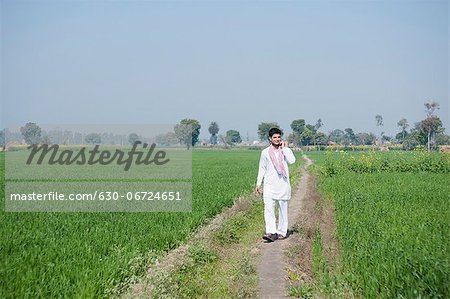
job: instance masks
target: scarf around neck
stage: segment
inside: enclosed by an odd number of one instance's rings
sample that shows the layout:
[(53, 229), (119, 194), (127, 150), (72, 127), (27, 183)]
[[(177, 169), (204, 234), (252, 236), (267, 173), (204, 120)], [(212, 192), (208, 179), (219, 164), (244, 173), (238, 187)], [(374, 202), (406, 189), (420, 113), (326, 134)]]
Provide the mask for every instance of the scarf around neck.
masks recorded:
[(284, 176), (282, 177), (287, 178), (287, 173), (283, 163), (284, 157), (284, 156), (280, 149), (278, 157), (278, 160), (276, 157), (275, 151), (275, 147), (272, 145), (270, 145), (269, 150), (269, 155), (276, 170), (278, 174)]

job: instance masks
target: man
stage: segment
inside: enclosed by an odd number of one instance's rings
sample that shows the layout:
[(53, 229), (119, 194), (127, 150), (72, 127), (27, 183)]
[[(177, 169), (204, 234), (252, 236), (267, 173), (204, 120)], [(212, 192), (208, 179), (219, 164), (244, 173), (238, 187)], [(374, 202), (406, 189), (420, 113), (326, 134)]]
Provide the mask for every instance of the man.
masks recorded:
[[(292, 165), (295, 161), (295, 157), (291, 149), (288, 148), (286, 143), (281, 139), (282, 133), (280, 129), (272, 127), (269, 131), (269, 137), (270, 145), (262, 151), (259, 163), (259, 168), (255, 192), (260, 195), (262, 182), (264, 178), (263, 196), (264, 200), (264, 215), (266, 231), (263, 237), (265, 241), (272, 242), (278, 239), (284, 239), (287, 237), (288, 221), (288, 202), (291, 196), (291, 188), (289, 178), (289, 174), (288, 163)], [(278, 204), (279, 211), (278, 228), (276, 227), (275, 204)]]

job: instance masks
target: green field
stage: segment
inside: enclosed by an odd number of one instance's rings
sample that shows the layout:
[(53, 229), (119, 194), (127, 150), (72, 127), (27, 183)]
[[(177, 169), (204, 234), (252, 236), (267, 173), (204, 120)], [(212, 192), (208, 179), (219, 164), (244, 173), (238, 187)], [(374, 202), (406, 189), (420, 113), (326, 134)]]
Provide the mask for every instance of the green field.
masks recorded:
[[(193, 231), (224, 208), (233, 204), (233, 200), (239, 196), (253, 191), (256, 178), (260, 151), (243, 150), (219, 151), (195, 150), (193, 154), (193, 213), (5, 213), (3, 208), (0, 214), (1, 232), (0, 249), (0, 298), (35, 297), (107, 297), (116, 294), (138, 277), (144, 274), (146, 267), (153, 258), (185, 241)], [(4, 205), (4, 179), (2, 174), (1, 191), (1, 204)], [(1, 173), (4, 173), (4, 155), (0, 153)]]
[[(230, 206), (238, 196), (252, 192), (256, 178), (260, 151), (242, 150), (223, 151), (195, 150), (193, 154), (193, 213), (12, 213), (0, 212), (1, 227), (0, 256), (0, 298), (71, 297), (110, 297), (118, 294), (144, 273), (146, 268), (154, 258), (186, 241), (195, 229), (204, 224), (226, 206)], [(319, 153), (308, 154), (316, 162), (315, 171), (320, 177), (319, 187), (322, 193), (333, 201), (336, 208), (336, 220), (341, 266), (338, 281), (350, 286), (355, 294), (367, 298), (417, 297), (430, 298), (444, 298), (450, 296), (448, 280), (450, 273), (449, 255), (450, 219), (449, 205), (450, 185), (450, 164), (448, 155), (419, 153)], [(1, 175), (1, 204), (4, 204), (4, 179)], [(4, 173), (4, 155), (0, 154), (1, 173)]]
[(448, 298), (450, 294), (450, 248), (449, 244), (450, 230), (450, 156), (442, 154), (412, 153), (398, 153), (313, 153), (308, 155), (317, 162), (316, 172), (320, 175), (320, 191), (333, 201), (336, 208), (336, 220), (337, 232), (340, 245), (340, 259), (342, 263), (341, 278), (352, 288), (354, 293), (367, 298)]

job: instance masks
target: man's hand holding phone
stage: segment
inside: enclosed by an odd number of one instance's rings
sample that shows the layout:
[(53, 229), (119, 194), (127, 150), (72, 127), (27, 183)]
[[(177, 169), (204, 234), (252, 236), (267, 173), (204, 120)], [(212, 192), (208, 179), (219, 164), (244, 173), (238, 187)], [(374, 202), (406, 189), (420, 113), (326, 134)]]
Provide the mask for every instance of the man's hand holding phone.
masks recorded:
[(259, 195), (261, 192), (260, 187), (258, 184), (255, 188), (255, 193)]

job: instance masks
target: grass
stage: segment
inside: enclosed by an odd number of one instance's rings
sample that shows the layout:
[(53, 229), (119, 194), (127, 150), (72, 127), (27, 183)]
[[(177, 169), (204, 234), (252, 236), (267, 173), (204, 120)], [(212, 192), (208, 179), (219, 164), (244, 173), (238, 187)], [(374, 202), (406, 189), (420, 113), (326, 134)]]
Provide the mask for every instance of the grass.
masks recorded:
[[(240, 150), (227, 151), (209, 150), (193, 150), (193, 200), (192, 213), (13, 213), (0, 211), (0, 298), (71, 297), (111, 297), (124, 292), (128, 286), (143, 276), (148, 265), (165, 252), (180, 245), (198, 228), (226, 207), (232, 205), (235, 199), (242, 195), (253, 192), (256, 177), (260, 151)], [(196, 264), (203, 261), (205, 266), (214, 264), (214, 256), (201, 248), (190, 253)], [(0, 203), (4, 206), (4, 176), (0, 175)], [(4, 174), (4, 154), (0, 153), (0, 173)]]
[[(337, 280), (342, 279), (352, 287), (354, 293), (366, 298), (419, 298), (448, 298), (450, 294), (448, 279), (450, 275), (450, 248), (449, 243), (450, 229), (449, 197), (450, 191), (448, 168), (448, 156), (436, 154), (431, 155), (412, 153), (377, 153), (369, 155), (360, 153), (343, 155), (334, 153), (331, 159), (322, 153), (315, 153), (310, 156), (317, 162), (316, 173), (320, 174), (320, 188), (325, 197), (331, 198), (336, 208), (336, 224), (340, 244), (342, 268)], [(319, 261), (321, 253), (316, 250), (315, 255)], [(329, 285), (323, 289), (333, 289)], [(330, 169), (337, 170), (330, 173)]]
[[(263, 214), (263, 200), (259, 197), (250, 196), (238, 207), (238, 211), (232, 214), (210, 235), (192, 244), (188, 251), (188, 257), (172, 271), (162, 271), (150, 279), (150, 283), (156, 288), (149, 294), (145, 297), (168, 298), (253, 298), (257, 296), (258, 279), (256, 268), (258, 253), (255, 249), (255, 244), (261, 242), (261, 236), (264, 231)], [(303, 160), (297, 154), (297, 161), (291, 173), (291, 181), (293, 190), (298, 183), (300, 174), (299, 170), (303, 164)]]
[[(162, 298), (247, 298), (256, 296), (258, 280), (256, 269), (256, 254), (252, 251), (254, 244), (260, 237), (262, 213), (262, 202), (257, 200), (253, 199), (249, 205), (226, 220), (220, 228), (204, 238), (190, 245), (187, 256), (174, 270), (167, 272), (162, 271), (150, 279), (150, 283), (155, 287), (149, 297)], [(231, 234), (231, 243), (226, 239)]]
[[(4, 298), (41, 296), (46, 297), (98, 297), (109, 296), (119, 291), (116, 286), (127, 284), (143, 274), (148, 263), (162, 252), (174, 248), (180, 244), (198, 227), (227, 206), (231, 205), (235, 197), (252, 191), (256, 177), (259, 152), (251, 151), (193, 151), (193, 213), (10, 213), (0, 212), (1, 232), (0, 249), (0, 297)], [(3, 205), (4, 184), (2, 175), (1, 189), (1, 204)], [(4, 158), (3, 153), (0, 157), (3, 166)]]

